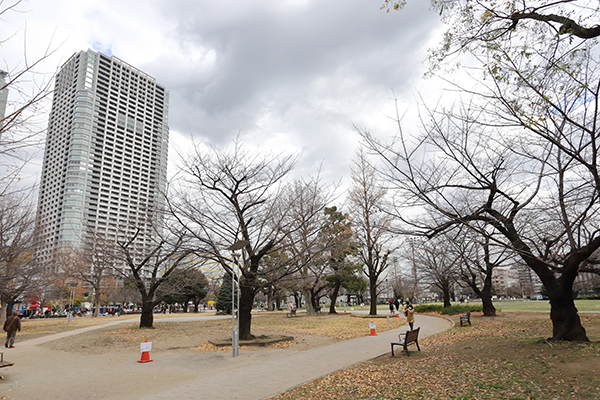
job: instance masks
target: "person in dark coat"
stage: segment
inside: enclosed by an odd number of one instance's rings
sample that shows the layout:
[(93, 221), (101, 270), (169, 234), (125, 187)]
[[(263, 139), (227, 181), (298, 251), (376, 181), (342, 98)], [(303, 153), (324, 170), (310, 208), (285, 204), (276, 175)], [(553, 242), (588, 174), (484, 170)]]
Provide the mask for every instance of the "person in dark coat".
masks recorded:
[(399, 298), (395, 298), (394, 300), (394, 304), (396, 311), (399, 311), (399, 307), (400, 303), (398, 299)]
[(14, 343), (16, 336), (17, 331), (21, 331), (21, 324), (19, 316), (17, 311), (13, 311), (12, 315), (5, 321), (3, 329), (7, 334), (5, 345), (6, 348), (14, 348)]

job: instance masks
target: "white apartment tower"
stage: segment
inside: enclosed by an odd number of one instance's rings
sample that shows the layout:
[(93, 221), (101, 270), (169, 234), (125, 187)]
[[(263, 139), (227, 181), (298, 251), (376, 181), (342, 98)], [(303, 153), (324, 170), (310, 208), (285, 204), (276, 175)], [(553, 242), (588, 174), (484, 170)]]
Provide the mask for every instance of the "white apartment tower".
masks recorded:
[(47, 133), (38, 205), (38, 242), (35, 255), (42, 264), (50, 262), (56, 249), (66, 246), (79, 247), (87, 234), (114, 240), (138, 229), (142, 233), (137, 239), (136, 247), (142, 252), (150, 243), (154, 231), (152, 225), (161, 222), (155, 211), (161, 206), (166, 183), (168, 140), (168, 113), (169, 93), (150, 76), (115, 57), (89, 50), (74, 54), (61, 68), (55, 80), (55, 89)]

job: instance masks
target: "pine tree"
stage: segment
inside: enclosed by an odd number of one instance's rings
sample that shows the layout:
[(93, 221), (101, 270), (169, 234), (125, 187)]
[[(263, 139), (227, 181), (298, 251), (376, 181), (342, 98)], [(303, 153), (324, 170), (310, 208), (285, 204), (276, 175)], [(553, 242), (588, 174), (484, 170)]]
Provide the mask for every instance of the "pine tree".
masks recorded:
[[(232, 310), (232, 276), (226, 272), (223, 276), (223, 281), (219, 290), (215, 304), (217, 312), (222, 312), (227, 314), (231, 314)], [(237, 301), (237, 292), (236, 290), (234, 301), (238, 302)]]

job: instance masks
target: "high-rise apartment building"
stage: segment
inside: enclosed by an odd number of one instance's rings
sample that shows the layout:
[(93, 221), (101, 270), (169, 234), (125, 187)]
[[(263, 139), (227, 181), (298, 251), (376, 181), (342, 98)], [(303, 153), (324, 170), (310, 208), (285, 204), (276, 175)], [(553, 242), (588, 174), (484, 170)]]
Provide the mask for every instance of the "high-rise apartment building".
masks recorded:
[(0, 70), (0, 126), (1, 126), (5, 117), (5, 112), (7, 104), (8, 94), (8, 90), (5, 78), (7, 76), (7, 72)]
[(139, 230), (136, 247), (141, 253), (152, 240), (153, 226), (161, 219), (156, 211), (162, 204), (161, 196), (165, 191), (168, 147), (168, 115), (169, 93), (150, 76), (115, 57), (90, 50), (77, 53), (64, 63), (56, 77), (54, 94), (48, 126), (38, 204), (38, 242), (36, 250), (37, 261), (49, 263), (58, 248), (80, 246), (86, 236), (102, 237), (113, 240)]

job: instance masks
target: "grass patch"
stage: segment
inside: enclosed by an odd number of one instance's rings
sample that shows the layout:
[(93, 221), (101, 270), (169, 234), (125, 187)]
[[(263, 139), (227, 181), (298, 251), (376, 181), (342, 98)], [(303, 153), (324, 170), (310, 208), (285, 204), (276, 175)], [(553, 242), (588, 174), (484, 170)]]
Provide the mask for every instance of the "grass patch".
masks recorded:
[(415, 311), (419, 313), (428, 312), (434, 312), (439, 313), (443, 315), (455, 315), (465, 313), (469, 311), (473, 312), (482, 311), (482, 306), (475, 304), (456, 304), (449, 307), (444, 307), (440, 304), (425, 304), (423, 305), (414, 307)]

